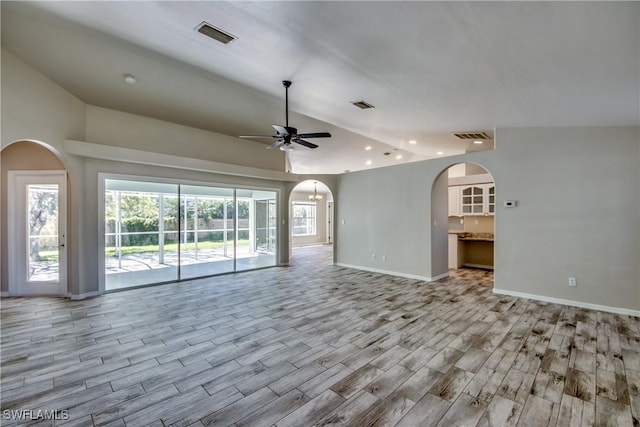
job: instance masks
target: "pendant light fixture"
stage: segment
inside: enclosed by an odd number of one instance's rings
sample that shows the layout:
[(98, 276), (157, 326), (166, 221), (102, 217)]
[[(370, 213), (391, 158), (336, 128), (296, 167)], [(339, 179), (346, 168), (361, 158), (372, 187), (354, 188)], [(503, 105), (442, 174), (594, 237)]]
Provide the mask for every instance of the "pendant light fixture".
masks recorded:
[(309, 195), (309, 199), (316, 202), (322, 200), (322, 195), (318, 194), (317, 191), (317, 182), (314, 182), (314, 193), (313, 195)]

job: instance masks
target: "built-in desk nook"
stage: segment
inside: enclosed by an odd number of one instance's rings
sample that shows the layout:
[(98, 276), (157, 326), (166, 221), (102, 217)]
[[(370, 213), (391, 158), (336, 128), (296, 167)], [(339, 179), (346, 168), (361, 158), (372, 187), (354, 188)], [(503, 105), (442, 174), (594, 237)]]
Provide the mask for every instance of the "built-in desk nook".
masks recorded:
[(453, 233), (449, 232), (449, 268), (472, 267), (490, 269), (494, 269), (494, 237), (493, 233), (479, 233), (459, 232)]

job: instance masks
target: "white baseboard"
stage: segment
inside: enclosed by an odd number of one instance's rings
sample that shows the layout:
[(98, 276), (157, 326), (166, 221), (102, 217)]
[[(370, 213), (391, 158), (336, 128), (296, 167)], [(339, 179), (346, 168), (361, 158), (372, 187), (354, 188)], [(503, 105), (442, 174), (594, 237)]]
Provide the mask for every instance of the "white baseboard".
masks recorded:
[(78, 295), (71, 294), (70, 297), (71, 300), (81, 300), (93, 297), (99, 296), (101, 294), (97, 291), (91, 291), (93, 292), (89, 292), (81, 294), (76, 294)]
[(430, 281), (436, 281), (449, 277), (449, 273), (447, 272), (446, 272), (439, 275), (433, 277), (428, 280)]
[[(377, 273), (384, 274), (401, 277), (418, 280), (424, 281), (428, 281), (428, 282), (436, 280), (428, 277), (391, 271), (360, 266), (341, 263), (336, 263), (333, 265), (342, 266), (340, 267), (350, 268), (367, 271)], [(448, 273), (445, 274), (448, 275)]]
[(640, 310), (636, 310), (602, 305), (569, 300), (550, 297), (507, 290), (494, 288), (493, 291), (494, 294), (505, 295), (547, 302), (576, 307), (589, 309), (630, 316), (640, 317)]

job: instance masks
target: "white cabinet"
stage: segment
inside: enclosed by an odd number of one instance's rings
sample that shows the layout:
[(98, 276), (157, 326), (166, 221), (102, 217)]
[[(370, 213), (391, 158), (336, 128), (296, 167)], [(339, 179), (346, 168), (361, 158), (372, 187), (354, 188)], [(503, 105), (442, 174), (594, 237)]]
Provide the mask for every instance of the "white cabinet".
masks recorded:
[(485, 214), (491, 215), (495, 214), (495, 184), (485, 184), (486, 188), (485, 199), (485, 206), (484, 208)]
[[(492, 182), (487, 184), (480, 184), (460, 186), (449, 187), (449, 215), (495, 215), (495, 186)], [(457, 193), (459, 195), (457, 205), (459, 214), (452, 214), (452, 194)], [(452, 192), (452, 187), (457, 189)]]
[(457, 216), (461, 215), (461, 209), (460, 205), (461, 201), (460, 186), (449, 186), (448, 189), (448, 216)]
[(480, 215), (484, 213), (484, 197), (485, 189), (483, 184), (479, 184), (477, 185), (461, 186), (460, 190), (461, 196), (461, 212), (465, 215)]

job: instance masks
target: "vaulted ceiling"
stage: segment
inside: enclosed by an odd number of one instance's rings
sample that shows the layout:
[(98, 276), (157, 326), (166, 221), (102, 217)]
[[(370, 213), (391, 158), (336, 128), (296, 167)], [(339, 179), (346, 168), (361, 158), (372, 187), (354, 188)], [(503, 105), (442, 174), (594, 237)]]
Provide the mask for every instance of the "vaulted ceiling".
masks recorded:
[[(293, 173), (338, 173), (493, 148), (493, 140), (478, 144), (458, 139), (452, 133), (484, 132), (493, 137), (494, 128), (541, 126), (638, 126), (640, 118), (640, 2), (333, 2), (297, 1), (254, 2), (236, 1), (171, 2), (12, 2), (2, 1), (2, 45), (85, 102), (231, 135), (272, 134), (271, 124), (285, 124), (283, 79), (294, 81), (289, 93), (291, 125), (303, 132), (331, 131), (333, 138), (313, 140), (321, 146), (316, 151), (299, 147), (289, 154)], [(194, 30), (203, 20), (237, 37), (226, 46)], [(364, 100), (376, 107), (365, 111), (353, 106), (351, 102)], [(137, 83), (129, 86), (122, 80), (125, 73), (135, 74)]]

